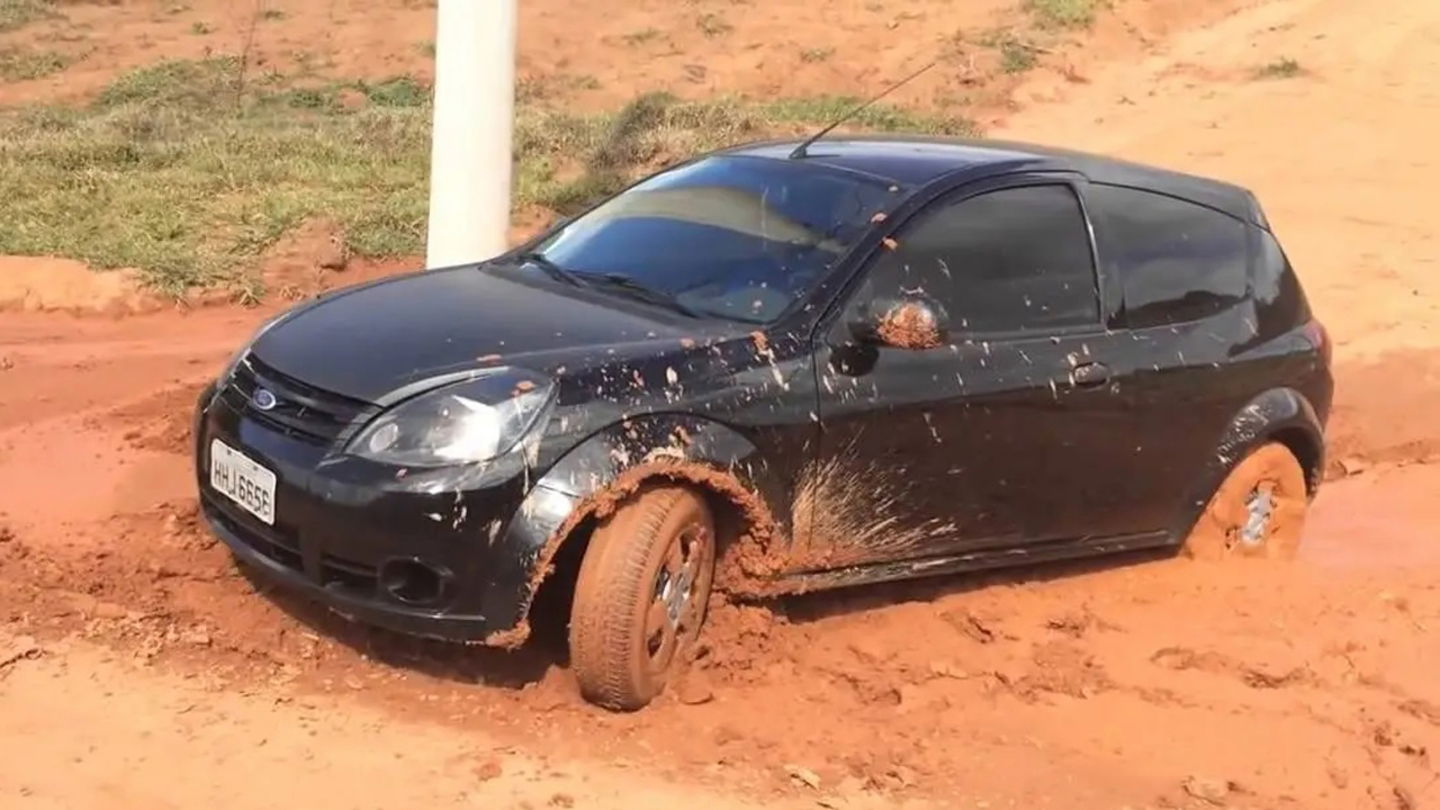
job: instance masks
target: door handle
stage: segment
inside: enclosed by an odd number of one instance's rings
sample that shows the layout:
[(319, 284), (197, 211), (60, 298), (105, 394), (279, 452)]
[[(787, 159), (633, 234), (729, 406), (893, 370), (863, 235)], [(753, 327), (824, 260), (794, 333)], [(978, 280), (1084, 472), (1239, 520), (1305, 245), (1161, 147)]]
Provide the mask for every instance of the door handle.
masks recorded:
[(1098, 362), (1091, 362), (1077, 366), (1072, 370), (1070, 379), (1073, 385), (1084, 388), (1103, 386), (1111, 380), (1111, 372), (1108, 366)]

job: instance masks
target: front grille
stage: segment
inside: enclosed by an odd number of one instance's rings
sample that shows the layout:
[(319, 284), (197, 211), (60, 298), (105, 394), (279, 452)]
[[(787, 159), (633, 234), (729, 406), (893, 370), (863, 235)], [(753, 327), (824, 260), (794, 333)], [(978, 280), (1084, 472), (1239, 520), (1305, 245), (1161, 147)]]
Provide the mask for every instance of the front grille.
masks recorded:
[[(319, 389), (287, 375), (269, 366), (251, 353), (241, 360), (221, 394), (224, 401), (233, 409), (288, 435), (315, 444), (329, 445), (359, 417), (372, 407), (368, 403)], [(263, 388), (275, 396), (273, 408), (263, 410), (255, 405), (255, 392)]]

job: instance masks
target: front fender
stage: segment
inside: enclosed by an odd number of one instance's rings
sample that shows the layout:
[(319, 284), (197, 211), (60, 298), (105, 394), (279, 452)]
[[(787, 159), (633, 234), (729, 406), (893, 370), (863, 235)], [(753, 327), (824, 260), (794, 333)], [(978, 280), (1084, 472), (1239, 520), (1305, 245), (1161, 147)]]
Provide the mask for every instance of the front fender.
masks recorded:
[(499, 646), (516, 646), (528, 636), (527, 616), (532, 601), (561, 544), (584, 519), (614, 506), (614, 500), (651, 476), (690, 480), (740, 505), (750, 523), (766, 523), (765, 530), (784, 535), (783, 522), (788, 520), (785, 484), (776, 477), (754, 443), (742, 433), (719, 422), (685, 414), (651, 414), (618, 422), (598, 431), (564, 454), (533, 486), (497, 543), (501, 545), (490, 558), (495, 561), (483, 612), (498, 629), (486, 642)]
[(1255, 449), (1269, 441), (1280, 440), (1295, 451), (1305, 469), (1312, 493), (1322, 474), (1324, 445), (1323, 422), (1310, 402), (1299, 391), (1286, 387), (1271, 389), (1255, 397), (1235, 413), (1218, 440), (1215, 450), (1201, 471), (1192, 490), (1188, 494), (1181, 520), (1172, 532), (1177, 542), (1183, 541), (1213, 494), (1238, 462)]

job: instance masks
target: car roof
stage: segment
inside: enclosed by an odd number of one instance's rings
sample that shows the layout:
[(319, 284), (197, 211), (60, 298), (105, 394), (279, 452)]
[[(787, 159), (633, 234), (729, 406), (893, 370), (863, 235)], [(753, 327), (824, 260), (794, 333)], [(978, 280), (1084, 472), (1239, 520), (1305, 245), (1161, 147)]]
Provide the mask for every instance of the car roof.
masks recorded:
[[(963, 172), (976, 178), (1019, 171), (1074, 171), (1093, 182), (1156, 191), (1218, 209), (1238, 218), (1264, 225), (1253, 195), (1236, 185), (1094, 154), (1016, 142), (936, 137), (891, 136), (850, 136), (823, 139), (809, 146), (802, 161), (865, 174), (905, 187), (918, 188)], [(751, 144), (724, 151), (728, 154), (785, 160), (800, 142), (789, 140)]]

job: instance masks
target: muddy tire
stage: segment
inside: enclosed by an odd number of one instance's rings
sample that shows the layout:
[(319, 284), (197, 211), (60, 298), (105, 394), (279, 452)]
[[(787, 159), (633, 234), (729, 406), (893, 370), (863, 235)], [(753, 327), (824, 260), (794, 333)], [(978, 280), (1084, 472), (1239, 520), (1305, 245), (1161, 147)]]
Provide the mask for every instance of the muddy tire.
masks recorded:
[(1214, 560), (1235, 556), (1275, 558), (1292, 558), (1298, 550), (1308, 505), (1308, 496), (1304, 471), (1292, 452), (1281, 443), (1270, 442), (1253, 451), (1237, 463), (1216, 491), (1185, 542), (1184, 552), (1193, 558)]
[(704, 498), (683, 486), (663, 485), (644, 488), (595, 529), (581, 565), (571, 612), (570, 647), (572, 666), (585, 699), (609, 709), (632, 711), (644, 707), (663, 690), (669, 677), (680, 665), (703, 625), (713, 577), (716, 545), (713, 518)]

